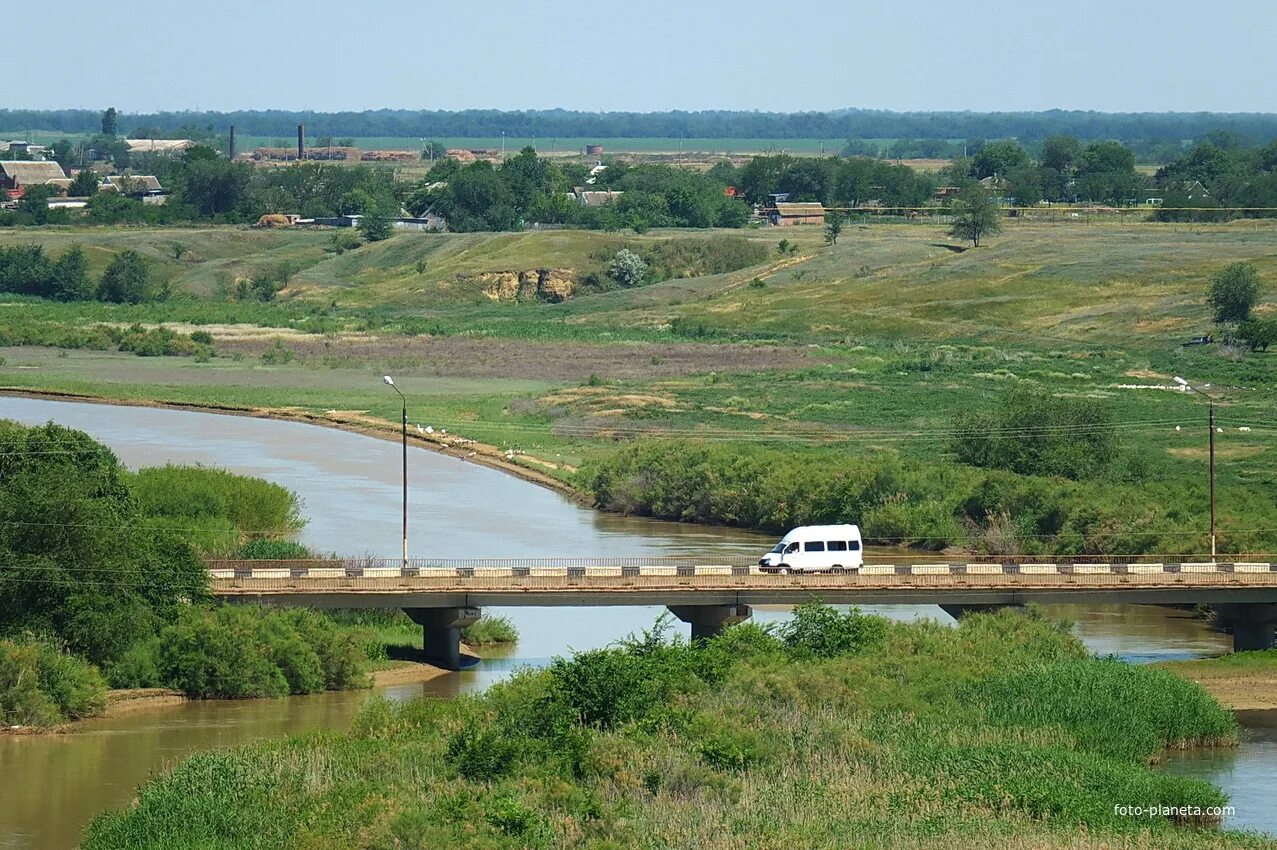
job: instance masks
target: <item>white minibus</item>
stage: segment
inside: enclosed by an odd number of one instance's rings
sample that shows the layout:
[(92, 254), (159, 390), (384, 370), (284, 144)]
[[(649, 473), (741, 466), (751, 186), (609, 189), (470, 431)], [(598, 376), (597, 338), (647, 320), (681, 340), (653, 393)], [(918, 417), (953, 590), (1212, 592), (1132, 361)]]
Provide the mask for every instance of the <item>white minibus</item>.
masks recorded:
[(758, 562), (762, 571), (779, 573), (840, 571), (861, 566), (863, 562), (862, 538), (857, 524), (798, 527), (788, 532), (776, 546)]

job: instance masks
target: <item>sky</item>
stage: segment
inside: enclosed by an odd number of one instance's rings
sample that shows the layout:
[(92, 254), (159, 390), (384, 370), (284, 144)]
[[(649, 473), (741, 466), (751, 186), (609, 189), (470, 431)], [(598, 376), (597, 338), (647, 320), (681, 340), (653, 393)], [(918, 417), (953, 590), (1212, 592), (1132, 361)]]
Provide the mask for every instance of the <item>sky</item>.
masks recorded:
[(86, 6), (85, 21), (101, 22), (101, 6), (70, 0), (58, 5), (59, 38), (50, 42), (48, 4), (14, 1), (6, 10), (0, 74), (7, 84), (0, 108), (117, 108), (124, 112), (199, 109), (522, 109), (559, 108), (598, 111), (734, 109), (790, 112), (854, 107), (896, 110), (1040, 110), (1277, 112), (1277, 2), (1273, 0), (1127, 0), (904, 2), (897, 0), (682, 2), (659, 0), (576, 2), (385, 2), (381, 0), (220, 1), (138, 0), (111, 6), (113, 22), (103, 28), (76, 22), (75, 6)]

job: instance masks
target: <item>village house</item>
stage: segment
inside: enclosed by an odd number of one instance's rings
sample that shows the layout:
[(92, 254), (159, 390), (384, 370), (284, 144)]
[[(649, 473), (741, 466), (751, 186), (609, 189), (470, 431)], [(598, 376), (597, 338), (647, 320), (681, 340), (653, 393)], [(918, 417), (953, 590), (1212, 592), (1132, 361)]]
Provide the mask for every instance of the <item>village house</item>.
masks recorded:
[(163, 204), (167, 197), (159, 179), (152, 175), (112, 175), (105, 178), (98, 191), (113, 192), (129, 197), (141, 200), (148, 204)]
[(825, 210), (821, 202), (782, 202), (776, 204), (774, 210), (769, 215), (772, 224), (778, 226), (787, 226), (809, 224), (824, 224)]
[(619, 198), (623, 193), (622, 191), (612, 190), (599, 190), (585, 191), (578, 188), (574, 194), (575, 200), (583, 206), (592, 207), (599, 207), (613, 202)]
[(179, 154), (195, 144), (194, 140), (186, 139), (129, 139), (125, 142), (128, 146), (129, 153), (146, 154)]
[(28, 187), (66, 179), (66, 175), (59, 163), (52, 161), (0, 161), (0, 189), (7, 193), (9, 198), (20, 198)]

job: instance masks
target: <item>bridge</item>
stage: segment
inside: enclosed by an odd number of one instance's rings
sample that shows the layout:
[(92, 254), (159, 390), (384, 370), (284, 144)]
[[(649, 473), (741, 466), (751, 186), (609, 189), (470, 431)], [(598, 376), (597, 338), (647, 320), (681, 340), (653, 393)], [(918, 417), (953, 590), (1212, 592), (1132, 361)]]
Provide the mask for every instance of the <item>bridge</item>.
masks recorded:
[(590, 559), (424, 560), (401, 561), (361, 558), (276, 561), (208, 560), (211, 592), (227, 600), (326, 607), (402, 608), (422, 629), (427, 658), (451, 670), (460, 667), (460, 630), (476, 621), (486, 606), (586, 606), (665, 605), (678, 619), (690, 624), (693, 639), (703, 639), (751, 616), (753, 605), (791, 605), (817, 601), (827, 604), (935, 604), (956, 617), (970, 611), (1029, 603), (1117, 603), (1163, 605), (1210, 604), (1222, 624), (1231, 629), (1236, 651), (1272, 648), (1277, 620), (1277, 562), (1194, 562), (1162, 563), (1074, 562), (870, 564), (837, 573), (775, 575), (762, 573), (757, 566), (696, 564), (674, 559)]

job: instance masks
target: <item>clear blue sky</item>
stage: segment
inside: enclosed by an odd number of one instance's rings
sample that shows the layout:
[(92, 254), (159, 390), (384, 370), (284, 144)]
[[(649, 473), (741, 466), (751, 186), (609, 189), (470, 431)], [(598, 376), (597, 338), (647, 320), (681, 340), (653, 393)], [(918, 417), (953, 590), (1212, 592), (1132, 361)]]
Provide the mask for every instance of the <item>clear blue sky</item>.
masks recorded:
[(742, 109), (793, 111), (859, 107), (899, 110), (952, 109), (981, 111), (1074, 108), (1107, 111), (1277, 111), (1277, 2), (1273, 0), (1125, 0), (912, 2), (841, 0), (701, 2), (558, 2), (430, 2), (367, 0), (220, 0), (197, 3), (145, 0), (96, 6), (79, 22), (74, 11), (85, 0), (53, 5), (17, 0), (7, 5), (0, 71), (7, 85), (0, 106), (12, 108), (115, 107), (128, 112), (174, 109), (368, 109), (561, 108), (589, 110)]

